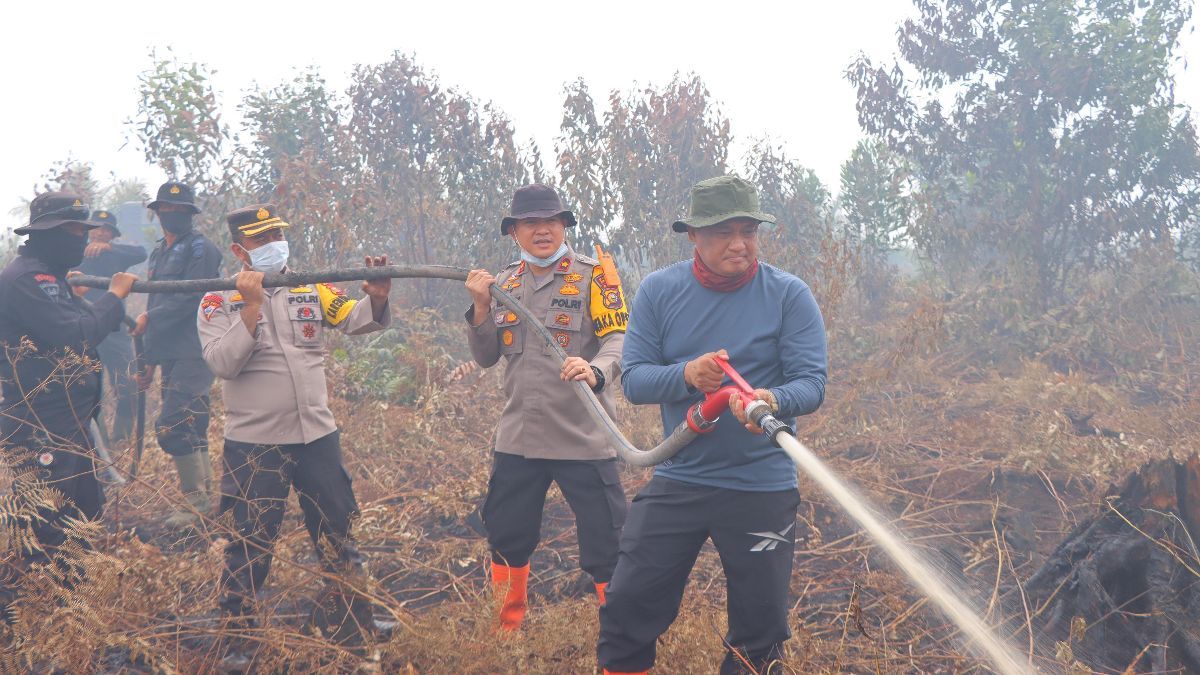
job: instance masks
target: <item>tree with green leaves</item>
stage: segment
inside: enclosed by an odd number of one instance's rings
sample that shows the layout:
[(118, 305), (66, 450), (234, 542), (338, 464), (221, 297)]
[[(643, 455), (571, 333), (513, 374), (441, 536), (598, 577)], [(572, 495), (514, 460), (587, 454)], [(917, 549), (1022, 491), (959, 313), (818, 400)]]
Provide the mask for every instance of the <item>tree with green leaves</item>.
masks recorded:
[(787, 156), (783, 150), (766, 139), (760, 139), (752, 145), (745, 159), (746, 178), (757, 186), (762, 209), (776, 216), (779, 224), (767, 227), (774, 230), (772, 237), (776, 244), (787, 247), (787, 254), (798, 257), (811, 257), (819, 250), (821, 243), (832, 233), (835, 220), (835, 209), (831, 193), (815, 173)]
[(861, 140), (841, 168), (839, 205), (844, 215), (847, 229), (870, 250), (881, 255), (897, 250), (908, 235), (909, 220), (912, 210), (910, 199), (910, 177), (905, 162), (883, 143), (876, 140)]
[(147, 161), (160, 167), (169, 177), (189, 183), (200, 193), (211, 193), (218, 189), (226, 174), (222, 166), (225, 144), (229, 137), (229, 131), (220, 119), (218, 100), (212, 85), (213, 71), (203, 64), (181, 62), (168, 50), (169, 56), (160, 58), (156, 52), (151, 52), (152, 66), (139, 76), (139, 101), (136, 116), (129, 121), (132, 133), (142, 148)]
[(334, 94), (329, 91), (324, 80), (314, 68), (297, 73), (295, 78), (271, 88), (256, 88), (245, 95), (239, 107), (244, 117), (246, 129), (250, 138), (245, 147), (255, 169), (251, 176), (246, 177), (252, 191), (266, 198), (271, 194), (281, 178), (286, 163), (308, 152), (314, 159), (327, 164), (337, 156), (340, 131), (339, 109)]
[(580, 81), (568, 86), (561, 131), (556, 147), (558, 154), (558, 180), (567, 198), (590, 221), (579, 234), (610, 245), (619, 257), (623, 275), (634, 284), (652, 270), (690, 255), (686, 239), (670, 236), (669, 224), (686, 212), (690, 187), (699, 181), (726, 173), (730, 135), (729, 125), (698, 76), (677, 76), (663, 88), (648, 87), (625, 94), (615, 91), (610, 94), (608, 110), (599, 119), (585, 85)]
[(1189, 113), (1175, 102), (1171, 69), (1178, 61), (1179, 36), (1191, 13), (1187, 0), (914, 0), (920, 16), (901, 25), (898, 42), (903, 63), (886, 68), (860, 56), (847, 73), (857, 90), (859, 119), (866, 132), (881, 139), (910, 163), (917, 185), (910, 233), (917, 246), (944, 270), (953, 284), (962, 285), (983, 277), (1005, 280), (1045, 304), (1065, 295), (1076, 274), (1119, 260), (1127, 246), (1142, 240), (1168, 244), (1172, 233), (1194, 214), (1200, 198), (1196, 134)]

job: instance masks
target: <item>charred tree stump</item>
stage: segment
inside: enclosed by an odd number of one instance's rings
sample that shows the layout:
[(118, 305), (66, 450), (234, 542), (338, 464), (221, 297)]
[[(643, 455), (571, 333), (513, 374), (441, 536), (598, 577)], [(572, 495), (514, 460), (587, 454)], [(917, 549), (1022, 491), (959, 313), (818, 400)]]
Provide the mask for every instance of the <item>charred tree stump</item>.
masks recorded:
[(1200, 534), (1200, 457), (1193, 455), (1182, 463), (1172, 458), (1151, 462), (1129, 477), (1119, 491), (1114, 489), (1097, 515), (1074, 529), (1023, 587), (1034, 627), (1043, 638), (1070, 643), (1075, 658), (1092, 668), (1122, 672), (1200, 672), (1200, 554), (1197, 550), (1197, 538)]

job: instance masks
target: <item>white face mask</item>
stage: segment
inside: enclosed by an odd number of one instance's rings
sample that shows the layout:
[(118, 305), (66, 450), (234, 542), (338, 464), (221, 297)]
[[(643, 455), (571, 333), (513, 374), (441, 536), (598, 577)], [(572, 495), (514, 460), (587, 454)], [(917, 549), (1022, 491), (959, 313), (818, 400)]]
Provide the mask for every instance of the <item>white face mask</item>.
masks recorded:
[(552, 265), (558, 262), (569, 250), (565, 241), (564, 241), (556, 252), (547, 258), (539, 258), (528, 252), (521, 247), (520, 254), (521, 259), (533, 265), (544, 268)]
[(270, 242), (252, 250), (245, 249), (251, 260), (251, 268), (256, 271), (267, 273), (280, 272), (286, 266), (289, 255), (289, 246), (286, 240)]

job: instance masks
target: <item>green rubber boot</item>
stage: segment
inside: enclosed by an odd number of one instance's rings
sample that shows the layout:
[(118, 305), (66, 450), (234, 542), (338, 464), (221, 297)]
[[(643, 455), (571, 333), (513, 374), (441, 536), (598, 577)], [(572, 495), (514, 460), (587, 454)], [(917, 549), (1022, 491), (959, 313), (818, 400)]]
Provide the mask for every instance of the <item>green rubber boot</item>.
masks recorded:
[(199, 453), (202, 457), (201, 465), (204, 477), (204, 488), (206, 493), (210, 496), (210, 500), (215, 501), (219, 499), (216, 494), (219, 487), (216, 481), (209, 452), (206, 450)]
[(207, 453), (196, 452), (188, 455), (173, 457), (179, 477), (181, 489), (191, 508), (175, 510), (163, 523), (169, 529), (180, 530), (195, 528), (202, 524), (203, 516), (207, 514), (211, 506), (210, 494), (206, 488), (205, 465), (211, 466), (207, 460)]

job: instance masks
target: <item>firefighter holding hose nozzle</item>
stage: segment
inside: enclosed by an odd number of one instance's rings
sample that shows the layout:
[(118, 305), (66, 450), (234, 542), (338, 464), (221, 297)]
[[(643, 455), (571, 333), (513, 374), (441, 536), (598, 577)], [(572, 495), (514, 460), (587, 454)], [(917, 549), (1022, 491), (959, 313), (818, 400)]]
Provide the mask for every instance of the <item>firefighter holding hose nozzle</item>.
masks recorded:
[[(620, 373), (620, 358), (628, 312), (612, 259), (600, 261), (575, 253), (565, 241), (565, 229), (576, 224), (575, 216), (563, 207), (555, 189), (536, 183), (515, 190), (510, 215), (502, 219), (500, 234), (513, 237), (521, 256), (495, 277), (486, 270), (472, 270), (465, 284), (474, 304), (466, 313), (468, 341), (475, 361), (486, 368), (506, 359), (504, 386), (507, 399), (494, 440), (493, 466), (482, 512), (492, 556), (492, 580), (500, 600), (499, 627), (507, 632), (519, 628), (526, 611), (530, 558), (538, 544), (545, 497), (552, 481), (558, 485), (576, 517), (581, 567), (592, 577), (600, 604), (616, 563), (618, 536), (627, 507), (612, 446), (572, 390), (572, 381), (586, 381), (610, 416), (614, 413), (612, 392)], [(497, 282), (551, 332), (556, 343), (569, 355), (560, 366), (553, 351), (510, 310), (493, 303), (489, 288)]]
[[(788, 637), (788, 595), (795, 541), (795, 518), (800, 499), (793, 461), (744, 416), (745, 400), (730, 398), (731, 413), (655, 469), (654, 477), (634, 499), (620, 542), (620, 554), (601, 614), (598, 659), (605, 673), (645, 673), (654, 663), (656, 642), (677, 616), (689, 573), (705, 541), (711, 539), (720, 556), (727, 582), (728, 631), (724, 642), (731, 647), (721, 666), (721, 673), (767, 672)], [(624, 346), (622, 387), (634, 404), (660, 404), (665, 434), (705, 395), (719, 389), (725, 376), (718, 359), (730, 359), (747, 380), (765, 388), (754, 391), (782, 420), (816, 411), (823, 401), (826, 378), (826, 339), (821, 313), (808, 286), (797, 277), (757, 259), (759, 224), (776, 222), (774, 216), (761, 212), (755, 188), (740, 178), (725, 176), (703, 181), (692, 188), (690, 217), (672, 224), (673, 231), (686, 234), (695, 246), (694, 258), (649, 274), (638, 289)]]

